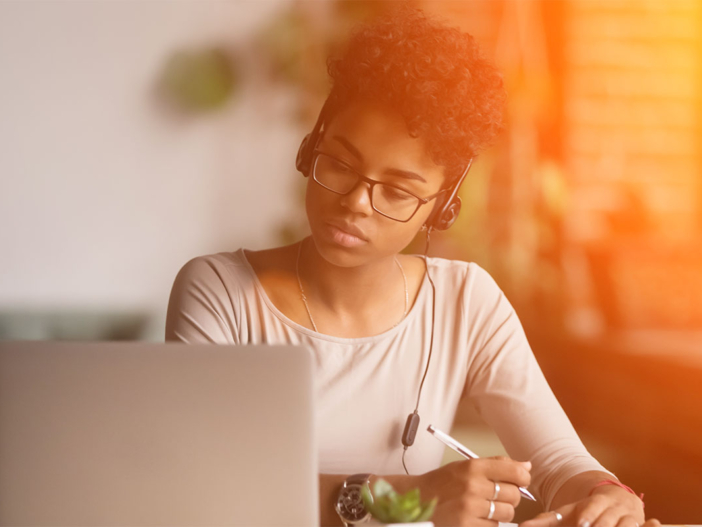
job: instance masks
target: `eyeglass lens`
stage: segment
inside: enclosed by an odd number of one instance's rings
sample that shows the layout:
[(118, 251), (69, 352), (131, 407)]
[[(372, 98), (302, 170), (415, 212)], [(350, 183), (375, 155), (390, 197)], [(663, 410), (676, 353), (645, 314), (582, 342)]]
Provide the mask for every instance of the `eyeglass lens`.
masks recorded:
[[(373, 187), (371, 195), (371, 203), (377, 211), (399, 221), (406, 221), (412, 216), (419, 206), (419, 200), (414, 196), (400, 189), (381, 183), (376, 183)], [(358, 174), (343, 163), (330, 156), (319, 153), (315, 162), (313, 176), (316, 181), (331, 191), (341, 194), (347, 194), (355, 187), (359, 179)]]

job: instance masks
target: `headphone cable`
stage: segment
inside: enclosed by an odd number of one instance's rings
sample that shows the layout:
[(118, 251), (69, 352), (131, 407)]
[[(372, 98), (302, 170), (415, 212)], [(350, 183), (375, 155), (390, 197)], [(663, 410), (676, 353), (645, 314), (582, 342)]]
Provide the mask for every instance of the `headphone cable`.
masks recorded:
[[(410, 414), (409, 420), (413, 415), (417, 415), (417, 419), (419, 419), (418, 412), (418, 407), (424, 382), (427, 374), (430, 363), (433, 350), (433, 342), (435, 315), (435, 298), (436, 294), (435, 285), (430, 275), (428, 268), (427, 256), (430, 240), (430, 234), (432, 227), (428, 227), (426, 238), (426, 242), (424, 256), (426, 274), (431, 284), (433, 292), (432, 297), (432, 319), (430, 339), (430, 349), (426, 367), (420, 386), (418, 393), (417, 402), (413, 414)], [(409, 446), (413, 443), (414, 439), (413, 437), (411, 442), (405, 442), (403, 436), (403, 442), (402, 463), (407, 476), (409, 472), (405, 463), (405, 454)]]

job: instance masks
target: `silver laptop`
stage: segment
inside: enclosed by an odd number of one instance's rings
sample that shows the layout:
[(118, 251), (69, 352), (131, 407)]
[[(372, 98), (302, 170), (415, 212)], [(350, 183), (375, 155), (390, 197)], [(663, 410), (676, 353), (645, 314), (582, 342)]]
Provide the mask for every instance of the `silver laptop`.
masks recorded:
[(83, 343), (35, 342), (0, 342), (0, 525), (241, 526), (315, 526), (319, 525), (317, 451), (314, 416), (313, 361), (308, 349), (296, 346), (240, 346), (165, 344), (126, 342)]

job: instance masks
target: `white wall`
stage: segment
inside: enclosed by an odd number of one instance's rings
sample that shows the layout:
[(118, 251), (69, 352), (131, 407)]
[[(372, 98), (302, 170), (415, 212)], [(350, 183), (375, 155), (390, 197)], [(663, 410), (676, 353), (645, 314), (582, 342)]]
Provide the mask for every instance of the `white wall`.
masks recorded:
[(176, 48), (221, 42), (242, 43), (290, 0), (252, 0), (235, 2), (112, 1), (2, 1), (0, 9), (0, 309), (111, 307), (147, 309), (162, 319), (173, 279), (181, 265), (195, 255), (247, 247), (254, 249), (275, 245), (274, 228), (296, 208), (291, 193), (295, 183), (294, 158), (303, 133), (288, 118), (291, 96), (281, 90), (261, 91), (261, 83), (244, 79), (243, 91), (221, 113), (190, 119), (173, 119), (156, 103), (152, 89), (165, 60)]

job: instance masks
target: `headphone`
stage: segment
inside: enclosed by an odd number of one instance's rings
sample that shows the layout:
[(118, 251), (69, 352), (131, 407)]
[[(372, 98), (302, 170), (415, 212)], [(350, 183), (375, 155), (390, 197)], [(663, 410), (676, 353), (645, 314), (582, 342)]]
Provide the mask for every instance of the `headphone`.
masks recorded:
[[(430, 349), (426, 367), (419, 388), (416, 406), (413, 412), (408, 415), (402, 437), (403, 450), (402, 461), (405, 472), (409, 475), (404, 459), (405, 453), (409, 446), (413, 445), (420, 421), (418, 410), (423, 385), (428, 371), (433, 349), (433, 344), (436, 290), (428, 270), (427, 257), (430, 238), (430, 234), (432, 230), (442, 231), (448, 229), (455, 221), (461, 209), (461, 199), (457, 194), (473, 162), (473, 158), (470, 158), (463, 173), (457, 181), (451, 186), (447, 196), (437, 198), (437, 203), (424, 224), (427, 228), (426, 241), (424, 257), (426, 273), (433, 289), (432, 302), (432, 326), (430, 340)], [(307, 178), (310, 174), (314, 153), (321, 136), (321, 130), (329, 111), (333, 95), (333, 91), (325, 101), (312, 131), (303, 138), (296, 157), (296, 168)]]
[[(457, 182), (453, 184), (447, 196), (437, 198), (437, 204), (425, 223), (428, 230), (442, 231), (448, 229), (455, 221), (461, 209), (461, 200), (457, 193), (473, 161), (471, 157), (463, 173)], [(333, 93), (325, 101), (313, 130), (304, 137), (299, 148), (296, 159), (296, 168), (307, 178), (310, 174), (314, 151), (320, 139), (322, 127), (329, 112), (330, 102), (333, 98)]]

